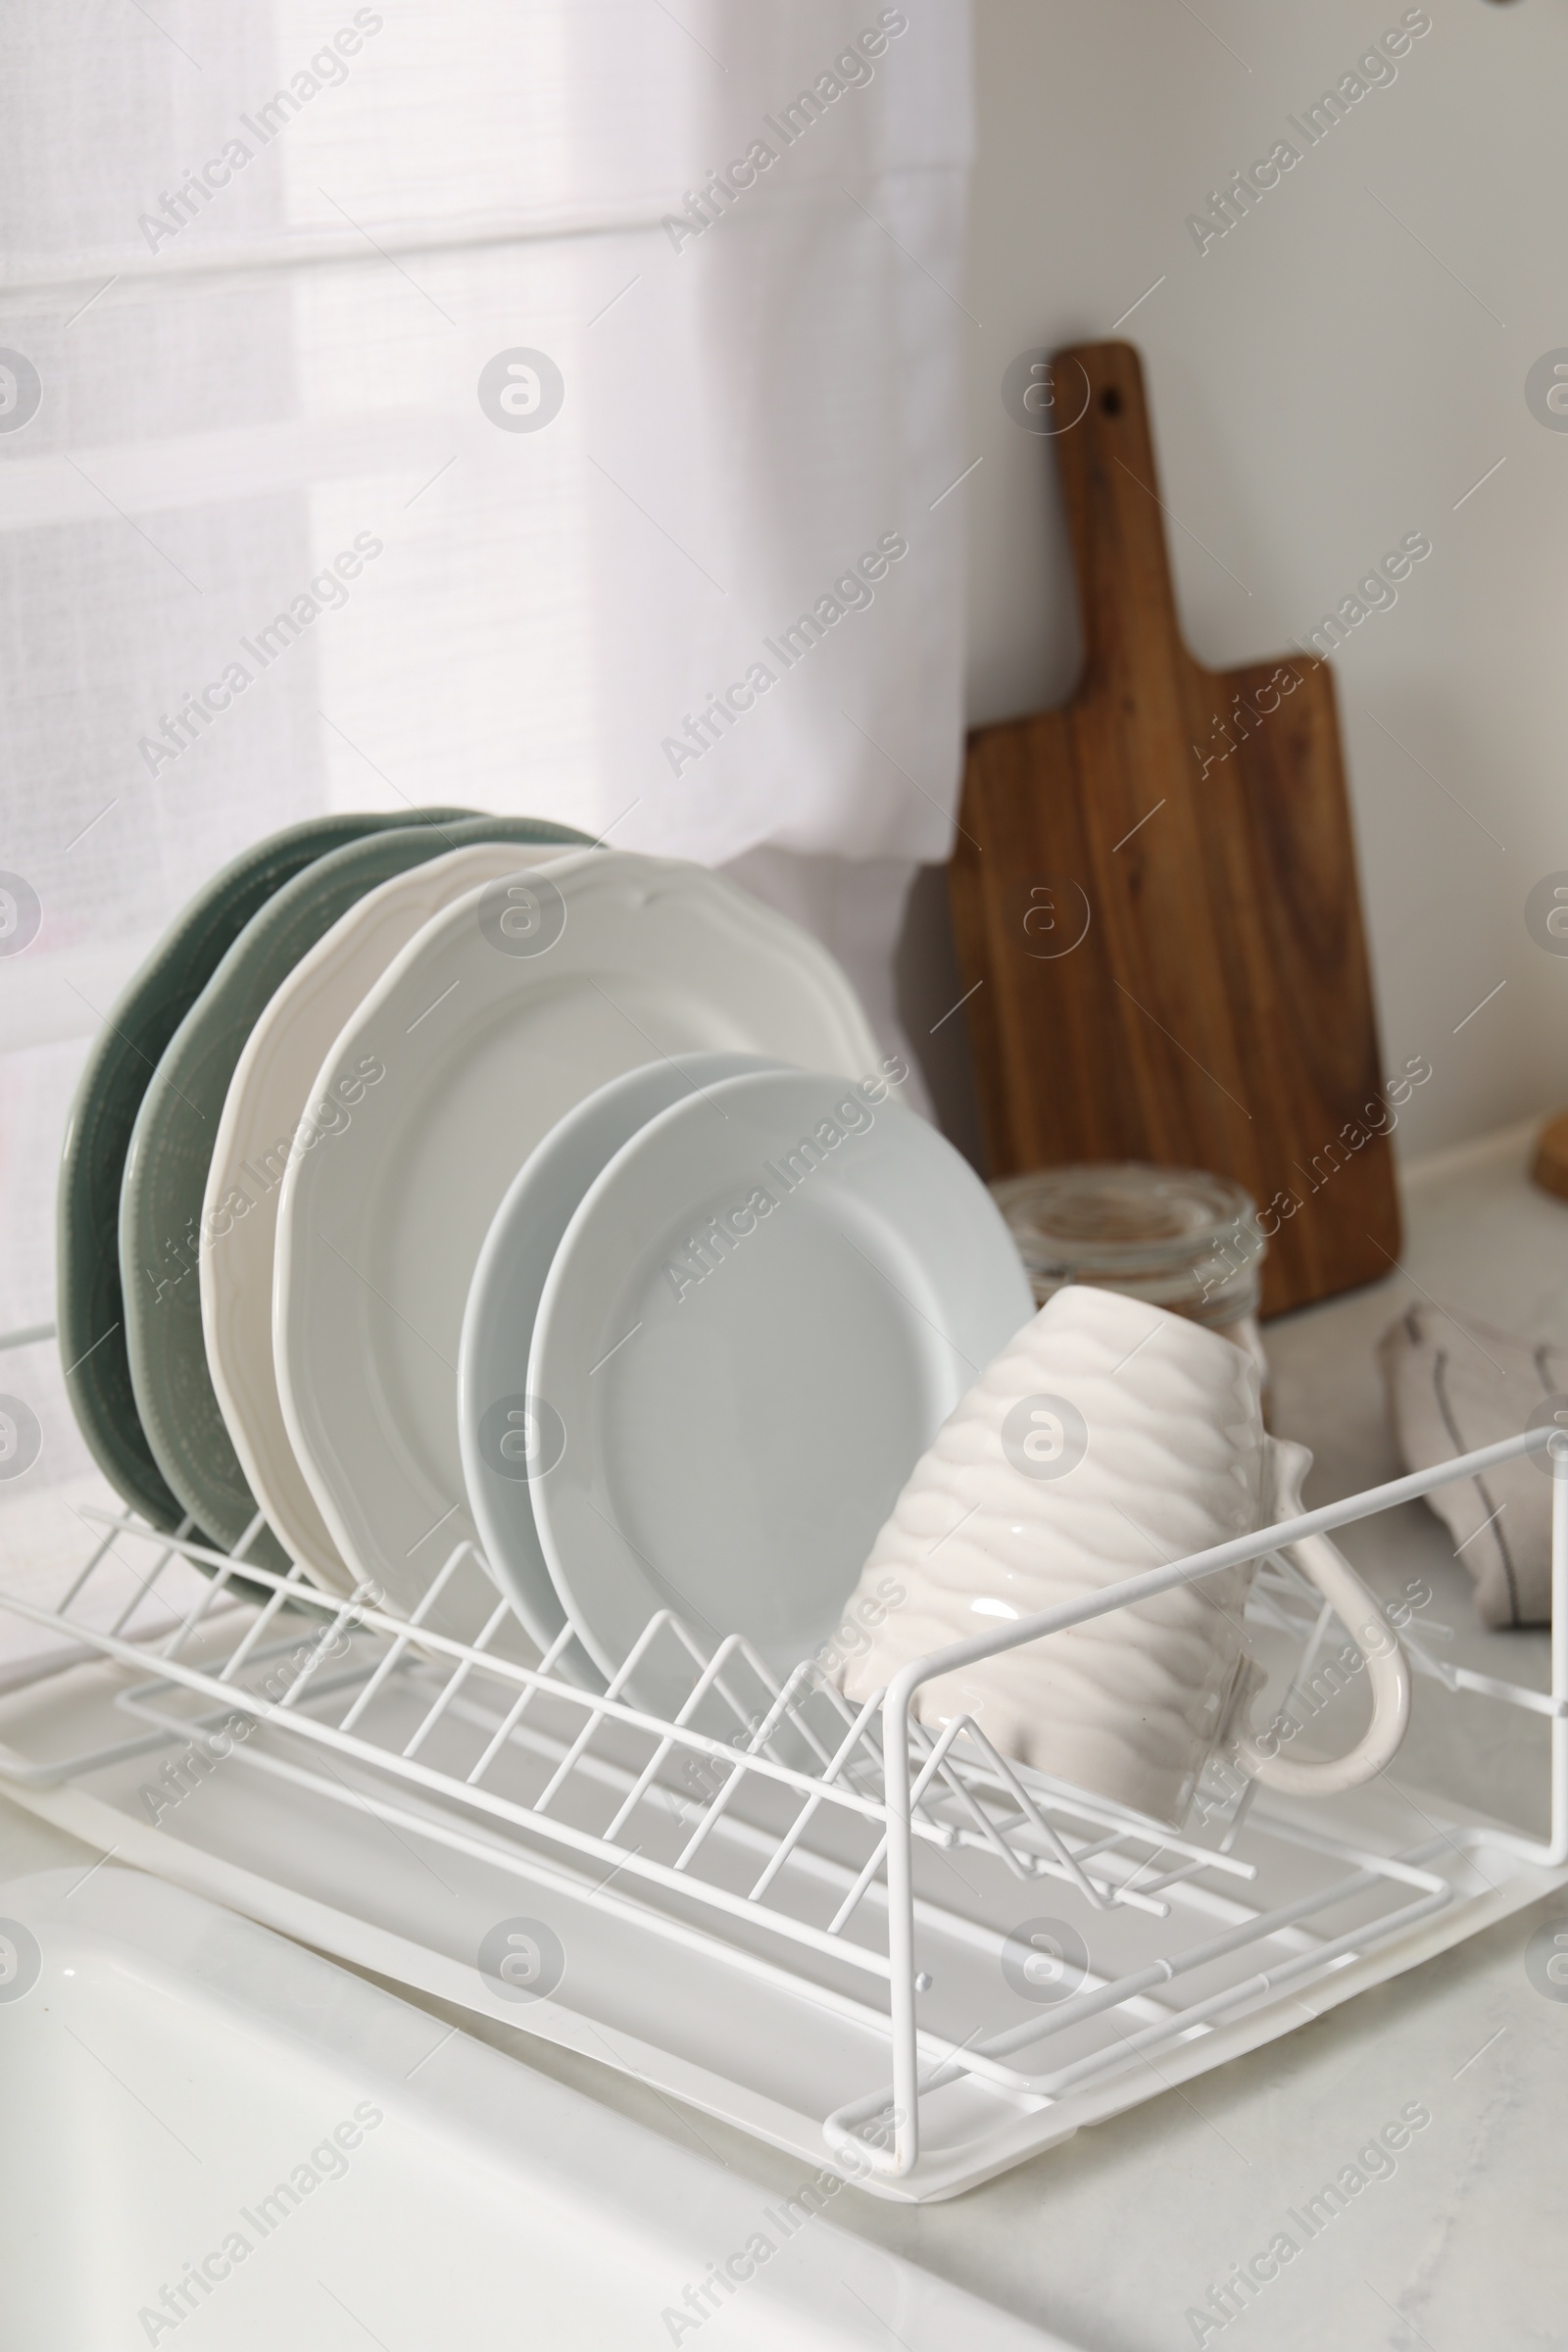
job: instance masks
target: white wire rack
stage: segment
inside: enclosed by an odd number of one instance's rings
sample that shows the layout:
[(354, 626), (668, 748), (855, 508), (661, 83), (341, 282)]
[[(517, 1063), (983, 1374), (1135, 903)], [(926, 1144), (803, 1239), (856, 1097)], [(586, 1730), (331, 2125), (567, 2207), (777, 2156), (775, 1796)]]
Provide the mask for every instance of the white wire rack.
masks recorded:
[[(1294, 1693), (1310, 1676), (1332, 1617), (1280, 1547), (1360, 1520), (1554, 1441), (1541, 1429), (1156, 1571), (919, 1662), (859, 1707), (804, 1665), (781, 1684), (739, 1636), (710, 1651), (668, 1611), (656, 1616), (606, 1691), (581, 1690), (561, 1671), (569, 1635), (537, 1659), (504, 1599), (462, 1641), (425, 1624), (468, 1550), (455, 1549), (411, 1620), (263, 1568), (106, 1513), (97, 1548), (52, 1606), (0, 1592), (0, 1606), (55, 1637), (37, 1677), (0, 1703), (0, 1772), (23, 1802), (318, 1942), (601, 2057), (893, 2196), (942, 2196), (1294, 2023), (1551, 1886), (1568, 1861), (1568, 1478), (1554, 1487), (1551, 1690), (1457, 1669), (1406, 1631), (1411, 1665), (1466, 1706), (1499, 1702), (1548, 1719), (1550, 1831), (1543, 1840), (1446, 1806), (1408, 1843), (1409, 1812), (1367, 1793), (1308, 1805), (1231, 1784), (1182, 1836), (1010, 1763), (967, 1721), (935, 1736), (913, 1719), (913, 1692), (928, 1678), (1246, 1560), (1258, 1560), (1249, 1618)], [(686, 1698), (668, 1717), (637, 1705), (639, 1668), (679, 1666)], [(524, 1932), (533, 1984), (486, 1961), (484, 1931), (499, 1922)], [(99, 1579), (136, 1563), (134, 1597), (110, 1620), (92, 1605)], [(208, 1576), (177, 1617), (160, 1597), (180, 1558)]]

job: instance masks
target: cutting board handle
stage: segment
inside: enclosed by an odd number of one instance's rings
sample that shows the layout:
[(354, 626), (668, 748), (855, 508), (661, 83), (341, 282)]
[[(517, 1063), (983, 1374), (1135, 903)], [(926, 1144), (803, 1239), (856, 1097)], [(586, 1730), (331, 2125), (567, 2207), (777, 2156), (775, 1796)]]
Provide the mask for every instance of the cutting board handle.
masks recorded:
[(1141, 360), (1131, 343), (1110, 341), (1070, 346), (1054, 355), (1053, 388), (1063, 421), (1055, 445), (1080, 600), (1085, 655), (1084, 686), (1109, 678), (1147, 679), (1152, 665), (1188, 662), (1178, 624)]

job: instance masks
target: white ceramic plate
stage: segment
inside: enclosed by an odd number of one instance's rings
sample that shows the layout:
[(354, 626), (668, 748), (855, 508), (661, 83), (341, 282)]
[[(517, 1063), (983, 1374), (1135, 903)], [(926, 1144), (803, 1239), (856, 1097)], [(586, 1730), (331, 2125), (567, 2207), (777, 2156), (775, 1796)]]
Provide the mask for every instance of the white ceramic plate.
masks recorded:
[(463, 1482), (457, 1427), (457, 1363), (463, 1312), (478, 1252), (509, 1183), (554, 1123), (608, 1080), (648, 1061), (688, 1052), (742, 1051), (859, 1076), (876, 1067), (877, 1046), (847, 978), (816, 941), (729, 883), (696, 866), (595, 849), (470, 894), (435, 917), (398, 956), (336, 1040), (310, 1094), (322, 1097), (368, 1058), (386, 1069), (346, 1129), (289, 1166), (279, 1201), (273, 1321), (274, 1361), (286, 1429), (328, 1530), (354, 1573), (379, 1582), (393, 1605), (412, 1606), (456, 1544), (476, 1536)]
[[(781, 1674), (833, 1634), (876, 1534), (914, 1464), (955, 1403), (1035, 1308), (1013, 1241), (982, 1182), (936, 1130), (874, 1088), (849, 1089), (830, 1076), (790, 1070), (729, 1079), (657, 1116), (626, 1144), (585, 1195), (558, 1250), (537, 1313), (526, 1388), (563, 1447), (529, 1489), (540, 1541), (567, 1616), (602, 1672), (614, 1673), (655, 1612), (672, 1607), (707, 1646), (737, 1631)], [(652, 1665), (632, 1680), (638, 1701), (655, 1710), (672, 1699)]]
[[(538, 1539), (530, 1497), (531, 1481), (554, 1459), (551, 1416), (535, 1412), (526, 1390), (528, 1360), (538, 1303), (559, 1243), (589, 1186), (621, 1148), (652, 1118), (673, 1104), (731, 1077), (776, 1066), (756, 1055), (710, 1053), (653, 1062), (610, 1082), (565, 1115), (531, 1152), (501, 1203), (478, 1257), (465, 1314), (459, 1353), (458, 1429), (466, 1491), (488, 1565), (543, 1652), (567, 1624)], [(575, 1643), (568, 1643), (557, 1666), (597, 1688), (603, 1680)]]
[[(271, 1323), (275, 1239), (281, 1179), (316, 1076), (343, 1026), (403, 947), (444, 906), (477, 887), (511, 873), (532, 853), (514, 841), (466, 846), (393, 877), (352, 906), (297, 964), (257, 1020), (230, 1082), (216, 1139), (201, 1230), (216, 1237), (200, 1258), (202, 1323), (208, 1365), (220, 1406), (250, 1491), (292, 1556), (327, 1589), (347, 1591), (353, 1582), (294, 1456), (284, 1424), (273, 1365)], [(315, 1150), (352, 1123), (375, 1081), (351, 1074), (331, 1102), (316, 1100), (306, 1134)], [(232, 1213), (236, 1198), (249, 1202), (242, 1214)]]

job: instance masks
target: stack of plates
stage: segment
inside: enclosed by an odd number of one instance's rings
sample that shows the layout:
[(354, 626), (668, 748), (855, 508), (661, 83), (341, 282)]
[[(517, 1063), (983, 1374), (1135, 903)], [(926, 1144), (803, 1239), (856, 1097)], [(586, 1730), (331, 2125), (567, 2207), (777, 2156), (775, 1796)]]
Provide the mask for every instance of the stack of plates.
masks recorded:
[[(290, 829), (230, 865), (183, 913), (119, 1004), (85, 1072), (69, 1131), (61, 1190), (61, 1337), (74, 1402), (93, 1453), (125, 1500), (156, 1525), (275, 1566), (291, 1560), (331, 1591), (372, 1587), (388, 1606), (471, 1635), (481, 1594), (584, 1682), (617, 1673), (655, 1613), (673, 1609), (705, 1647), (737, 1631), (784, 1669), (831, 1636), (872, 1539), (909, 1469), (963, 1390), (1033, 1310), (1027, 1284), (1001, 1216), (964, 1161), (895, 1099), (904, 1066), (882, 1057), (846, 977), (812, 938), (703, 868), (602, 849), (545, 823), (432, 809), (406, 819), (347, 816)], [(632, 1686), (645, 1705), (662, 1703), (655, 1663)]]

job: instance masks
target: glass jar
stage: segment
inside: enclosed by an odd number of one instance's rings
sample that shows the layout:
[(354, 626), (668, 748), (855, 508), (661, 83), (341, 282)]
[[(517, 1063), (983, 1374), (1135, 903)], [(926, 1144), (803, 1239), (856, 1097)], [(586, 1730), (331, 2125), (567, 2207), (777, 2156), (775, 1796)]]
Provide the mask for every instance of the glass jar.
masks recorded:
[(1233, 1341), (1252, 1355), (1266, 1383), (1267, 1366), (1256, 1323), (1260, 1264), (1266, 1250), (1250, 1196), (1235, 1182), (1205, 1171), (1136, 1162), (1069, 1164), (999, 1181), (991, 1188), (1019, 1249), (1039, 1305), (1067, 1284), (1084, 1283), (1125, 1294), (1197, 1321)]

